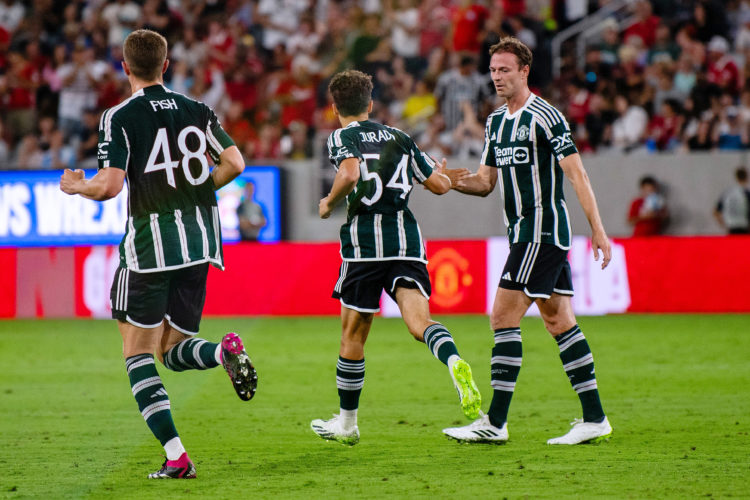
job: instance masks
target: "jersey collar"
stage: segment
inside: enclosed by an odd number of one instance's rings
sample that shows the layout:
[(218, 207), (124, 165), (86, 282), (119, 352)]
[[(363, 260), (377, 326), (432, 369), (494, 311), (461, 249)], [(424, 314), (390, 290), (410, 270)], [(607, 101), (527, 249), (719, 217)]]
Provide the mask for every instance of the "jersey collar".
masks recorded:
[(536, 96), (533, 92), (530, 92), (530, 94), (523, 106), (522, 106), (515, 112), (511, 114), (510, 113), (506, 114), (506, 118), (513, 119), (526, 109), (527, 107), (533, 100)]

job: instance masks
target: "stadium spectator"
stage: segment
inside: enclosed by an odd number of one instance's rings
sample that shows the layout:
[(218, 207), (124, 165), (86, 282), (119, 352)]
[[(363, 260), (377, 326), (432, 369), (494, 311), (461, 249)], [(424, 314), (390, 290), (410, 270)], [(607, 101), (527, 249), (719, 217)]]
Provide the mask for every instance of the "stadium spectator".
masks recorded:
[(267, 219), (264, 213), (263, 207), (254, 199), (255, 186), (253, 182), (249, 181), (245, 183), (242, 199), (237, 208), (237, 214), (239, 222), (239, 228), (241, 240), (246, 241), (257, 241), (261, 230), (267, 223)]
[[(711, 0), (653, 3), (654, 15), (646, 2), (637, 3), (638, 21), (630, 27), (620, 13), (614, 13), (597, 27), (601, 33), (587, 41), (583, 73), (577, 70), (576, 52), (564, 46), (561, 78), (553, 82), (546, 61), (551, 39), (566, 22), (567, 14), (585, 15), (591, 2), (579, 0), (562, 2), (466, 0), (387, 0), (377, 1), (243, 0), (238, 2), (159, 0), (120, 0), (109, 2), (27, 2), (0, 0), (0, 116), (6, 120), (6, 134), (11, 151), (30, 128), (11, 126), (18, 114), (9, 102), (8, 83), (18, 72), (15, 53), (25, 58), (33, 82), (31, 110), (19, 114), (55, 117), (73, 148), (83, 109), (110, 107), (128, 93), (121, 67), (121, 45), (110, 45), (110, 39), (120, 39), (135, 27), (158, 27), (175, 45), (166, 81), (172, 90), (200, 99), (208, 99), (221, 116), (230, 100), (241, 101), (253, 129), (270, 120), (283, 127), (275, 95), (285, 71), (295, 72), (300, 65), (307, 68), (316, 85), (315, 110), (309, 116), (325, 116), (326, 86), (331, 75), (354, 65), (374, 76), (375, 113), (397, 126), (402, 118), (401, 109), (409, 95), (402, 68), (416, 81), (428, 79), (437, 83), (438, 105), (444, 113), (443, 83), (452, 78), (461, 55), (479, 53), (478, 70), (483, 73), (488, 66), (487, 48), (509, 34), (527, 38), (527, 45), (538, 44), (529, 84), (547, 92), (551, 99), (567, 111), (582, 151), (611, 146), (610, 138), (581, 128), (581, 110), (576, 102), (566, 105), (570, 81), (583, 81), (590, 100), (598, 96), (608, 114), (616, 94), (623, 94), (652, 114), (661, 115), (661, 103), (668, 98), (677, 98), (689, 116), (678, 151), (715, 147), (715, 124), (711, 124), (708, 138), (695, 141), (703, 112), (711, 107), (711, 99), (723, 90), (729, 91), (736, 107), (750, 77), (750, 11), (744, 3), (724, 3)], [(462, 118), (460, 102), (454, 102), (452, 116), (444, 116), (451, 131)], [(310, 136), (325, 135), (328, 121), (320, 125), (307, 118)], [(78, 82), (63, 85), (62, 72), (70, 76), (69, 65), (74, 64)], [(488, 105), (477, 105), (476, 118), (481, 124), (490, 110)], [(78, 52), (81, 46), (91, 50), (81, 65)], [(97, 97), (93, 105), (84, 94)], [(489, 78), (483, 78), (491, 95)], [(88, 72), (94, 79), (82, 78)]]
[(452, 18), (450, 38), (452, 50), (460, 54), (468, 54), (477, 57), (481, 46), (482, 34), (486, 20), (489, 16), (489, 11), (485, 6), (477, 2), (470, 0), (458, 0), (451, 13)]
[(0, 82), (0, 96), (6, 115), (7, 126), (11, 137), (11, 141), (15, 142), (21, 137), (34, 131), (36, 114), (35, 109), (35, 98), (36, 90), (39, 84), (39, 76), (33, 65), (20, 51), (11, 51), (8, 57), (9, 65), (6, 75)]
[(633, 226), (633, 231), (632, 236), (636, 237), (647, 236), (654, 236), (662, 234), (668, 217), (668, 211), (665, 200), (658, 183), (654, 177), (650, 176), (645, 176), (640, 179), (639, 184), (640, 192), (638, 197), (632, 200), (628, 212), (627, 221), (629, 225)]
[(631, 102), (623, 95), (618, 95), (615, 99), (615, 109), (619, 116), (612, 124), (612, 146), (618, 151), (628, 153), (640, 147), (643, 141), (648, 122), (648, 113), (640, 106)]
[(648, 49), (648, 63), (652, 64), (660, 62), (674, 62), (678, 60), (681, 50), (678, 44), (675, 42), (669, 27), (663, 20), (656, 28), (655, 39), (654, 44)]
[(708, 81), (715, 84), (725, 91), (728, 92), (734, 96), (738, 96), (742, 85), (740, 74), (738, 67), (732, 56), (728, 54), (729, 49), (729, 45), (726, 39), (718, 35), (713, 37), (707, 46), (708, 53), (707, 57), (708, 61), (707, 76)]
[(412, 72), (417, 73), (423, 68), (424, 60), (420, 56), (420, 14), (417, 0), (394, 0), (392, 7), (390, 2), (386, 2), (385, 14), (388, 21), (392, 27), (390, 44), (395, 54), (405, 59), (406, 65)]
[(748, 175), (747, 170), (744, 166), (740, 166), (735, 171), (735, 185), (729, 188), (723, 193), (718, 201), (714, 212), (714, 216), (721, 227), (729, 234), (746, 234), (750, 233), (750, 189), (748, 185)]
[(634, 16), (635, 14), (636, 21), (624, 31), (623, 41), (627, 43), (631, 42), (633, 38), (637, 38), (648, 48), (652, 47), (655, 43), (657, 30), (661, 19), (653, 14), (653, 8), (650, 1), (646, 0), (640, 0), (636, 2)]
[(37, 136), (33, 134), (26, 134), (19, 142), (14, 155), (14, 159), (12, 163), (16, 169), (29, 169), (31, 170), (40, 168), (42, 161), (42, 151), (39, 146), (39, 140)]
[(208, 50), (207, 44), (197, 37), (195, 29), (192, 25), (185, 25), (178, 40), (175, 44), (170, 55), (171, 64), (178, 62), (184, 62), (187, 68), (192, 68), (196, 69), (200, 68), (207, 58)]
[(19, 26), (24, 18), (26, 10), (24, 3), (18, 0), (3, 0), (0, 4), (0, 27), (7, 32), (10, 33), (14, 32)]
[(453, 131), (464, 118), (463, 103), (467, 102), (478, 118), (482, 110), (484, 104), (492, 95), (490, 84), (485, 77), (476, 70), (476, 60), (473, 56), (465, 55), (460, 57), (458, 67), (441, 74), (437, 81), (435, 91), (440, 113), (443, 115), (447, 131)]
[(56, 169), (75, 168), (77, 164), (77, 157), (75, 149), (65, 143), (64, 136), (60, 130), (55, 129), (50, 136), (48, 144), (46, 144), (42, 152), (39, 164), (39, 169)]
[(268, 52), (273, 52), (277, 46), (285, 44), (290, 36), (294, 34), (298, 27), (302, 15), (309, 7), (309, 0), (259, 0), (257, 6), (258, 21), (262, 29), (262, 38), (261, 43), (264, 50)]
[(649, 122), (647, 134), (648, 135), (647, 146), (650, 151), (674, 151), (679, 147), (680, 139), (680, 135), (684, 125), (684, 118), (681, 107), (678, 100), (674, 99), (668, 99), (662, 104), (660, 113), (653, 114)]
[(722, 106), (717, 123), (713, 130), (714, 135), (712, 139), (718, 150), (729, 151), (737, 151), (745, 149), (750, 145), (750, 141), (748, 127), (748, 123), (743, 121), (737, 106), (732, 105)]
[(107, 23), (108, 31), (107, 42), (109, 46), (122, 46), (126, 36), (135, 28), (139, 21), (142, 11), (141, 6), (136, 2), (129, 0), (117, 0), (108, 4), (101, 10), (101, 19)]
[(71, 62), (62, 65), (57, 71), (57, 75), (61, 83), (58, 112), (59, 127), (63, 132), (67, 140), (81, 132), (84, 109), (96, 108), (98, 99), (97, 88), (104, 74), (109, 70), (107, 64), (100, 60), (96, 60), (93, 48), (78, 43), (74, 48)]

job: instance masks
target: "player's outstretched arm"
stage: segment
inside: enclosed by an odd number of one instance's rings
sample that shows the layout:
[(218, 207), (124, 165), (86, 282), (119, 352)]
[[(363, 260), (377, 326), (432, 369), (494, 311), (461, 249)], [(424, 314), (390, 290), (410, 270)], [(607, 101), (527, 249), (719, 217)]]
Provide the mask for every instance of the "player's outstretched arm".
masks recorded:
[(70, 195), (79, 194), (86, 198), (98, 201), (104, 201), (115, 197), (121, 191), (124, 184), (125, 171), (118, 168), (108, 167), (100, 169), (95, 176), (89, 180), (85, 179), (85, 172), (80, 169), (73, 170), (65, 169), (60, 180), (60, 187), (63, 192)]
[(485, 197), (493, 191), (497, 182), (497, 169), (481, 164), (478, 170), (474, 175), (468, 172), (469, 171), (456, 173), (456, 180), (451, 175), (451, 180), (453, 180), (453, 189), (466, 194)]
[(439, 195), (445, 194), (451, 189), (452, 185), (451, 179), (446, 174), (447, 159), (443, 158), (440, 162), (436, 162), (433, 172), (423, 183), (424, 187), (433, 193)]
[(218, 163), (211, 173), (215, 188), (217, 190), (229, 183), (243, 172), (245, 167), (244, 160), (238, 148), (234, 145), (227, 148), (220, 154)]
[(599, 260), (599, 251), (601, 251), (603, 257), (602, 262), (602, 270), (608, 265), (611, 259), (611, 245), (602, 224), (595, 196), (588, 176), (583, 166), (580, 154), (576, 153), (566, 157), (560, 161), (560, 166), (572, 184), (592, 230), (591, 242), (595, 260)]
[(327, 219), (331, 214), (336, 205), (348, 195), (355, 187), (360, 177), (359, 158), (347, 158), (340, 163), (329, 195), (319, 201), (319, 216), (323, 219)]

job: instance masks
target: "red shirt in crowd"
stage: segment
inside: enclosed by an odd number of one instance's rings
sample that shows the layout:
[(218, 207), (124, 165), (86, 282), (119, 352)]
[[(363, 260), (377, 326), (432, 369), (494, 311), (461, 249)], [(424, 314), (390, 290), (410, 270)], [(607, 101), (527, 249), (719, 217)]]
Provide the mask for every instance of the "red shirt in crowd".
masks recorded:
[[(650, 236), (659, 235), (661, 231), (661, 226), (662, 222), (659, 216), (650, 218), (639, 220), (634, 224), (633, 236)], [(632, 219), (639, 216), (643, 208), (645, 201), (645, 197), (639, 197), (632, 201), (629, 212), (628, 218)]]
[(644, 43), (646, 47), (651, 47), (655, 42), (655, 38), (656, 30), (660, 23), (660, 17), (652, 15), (646, 19), (644, 19), (632, 25), (625, 30), (623, 40), (627, 41), (630, 36), (639, 36)]
[(481, 42), (479, 39), (479, 35), (483, 28), (485, 22), (489, 15), (489, 11), (484, 6), (476, 4), (472, 4), (467, 7), (459, 7), (454, 10), (453, 15), (453, 49), (456, 51), (462, 51), (478, 53), (481, 48)]
[(708, 64), (707, 80), (718, 85), (722, 88), (734, 95), (738, 94), (741, 87), (741, 79), (740, 72), (736, 63), (730, 56), (724, 55), (719, 59)]

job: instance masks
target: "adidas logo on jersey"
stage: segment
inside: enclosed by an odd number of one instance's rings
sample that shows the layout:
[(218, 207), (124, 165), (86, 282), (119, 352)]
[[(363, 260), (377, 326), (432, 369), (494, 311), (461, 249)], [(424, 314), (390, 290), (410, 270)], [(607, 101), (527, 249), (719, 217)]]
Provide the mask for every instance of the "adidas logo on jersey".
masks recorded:
[(502, 277), (501, 279), (504, 280), (512, 281), (512, 278), (509, 272), (506, 272)]
[(493, 132), (492, 136), (490, 140), (495, 141), (496, 139), (496, 133)]

